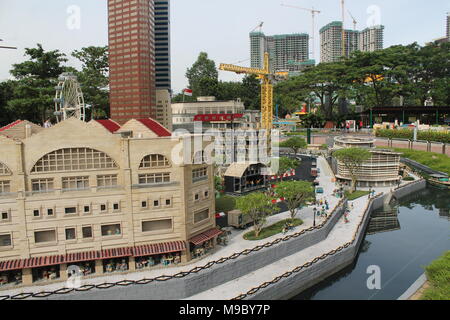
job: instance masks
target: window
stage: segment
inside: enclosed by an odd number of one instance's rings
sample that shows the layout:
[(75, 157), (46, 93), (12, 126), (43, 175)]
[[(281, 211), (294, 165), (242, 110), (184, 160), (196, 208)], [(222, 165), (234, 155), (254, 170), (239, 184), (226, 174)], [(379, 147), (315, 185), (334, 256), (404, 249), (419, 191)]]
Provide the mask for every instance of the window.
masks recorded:
[(207, 199), (209, 196), (209, 191), (205, 191), (204, 193), (204, 197)]
[(111, 225), (105, 225), (101, 226), (101, 230), (102, 236), (106, 236), (121, 235), (121, 228), (120, 224), (113, 224)]
[(101, 176), (97, 176), (97, 186), (101, 188), (105, 188), (117, 186), (117, 175), (99, 175)]
[(36, 217), (40, 217), (40, 210), (39, 209), (35, 209), (34, 211), (33, 209), (33, 216)]
[(65, 190), (83, 190), (89, 188), (89, 177), (85, 176), (87, 177), (70, 177), (62, 178), (62, 189)]
[(151, 154), (153, 155), (148, 155), (142, 159), (140, 166), (141, 169), (148, 168), (165, 168), (170, 166), (168, 159), (164, 156), (159, 154)]
[(199, 200), (199, 195), (197, 192), (194, 196), (194, 200), (197, 201)]
[(172, 219), (162, 219), (164, 220), (144, 221), (142, 223), (142, 232), (152, 232), (172, 229)]
[(113, 206), (113, 210), (115, 211), (119, 211), (120, 209), (120, 204), (118, 203), (114, 203)]
[(77, 212), (77, 208), (75, 207), (66, 207), (65, 210), (65, 214), (69, 215), (70, 214), (76, 214)]
[(208, 177), (207, 173), (207, 169), (206, 167), (204, 168), (196, 169), (192, 171), (192, 176), (193, 182), (195, 182), (207, 179)]
[(107, 205), (105, 204), (101, 204), (100, 207), (100, 211), (102, 212), (106, 212), (107, 210)]
[(170, 173), (157, 173), (153, 174), (147, 174), (139, 175), (139, 184), (157, 184), (166, 183), (170, 182)]
[(76, 229), (74, 228), (69, 228), (65, 229), (65, 232), (66, 240), (75, 240), (76, 238)]
[(154, 200), (154, 205), (153, 203), (154, 207), (159, 207), (159, 200)]
[(200, 211), (194, 214), (194, 223), (198, 223), (208, 219), (209, 217), (209, 209), (205, 209), (205, 210)]
[(91, 209), (90, 211), (90, 207), (91, 206), (88, 205), (84, 206), (84, 213), (90, 213)]
[(141, 204), (141, 208), (147, 208), (147, 201), (142, 201)]
[(70, 171), (75, 171), (91, 169), (110, 169), (117, 168), (116, 163), (105, 153), (95, 150), (87, 148), (65, 148), (53, 152), (46, 155), (39, 160), (31, 170), (32, 173), (43, 172)]
[(10, 193), (10, 181), (0, 181), (0, 194), (3, 194)]
[(0, 235), (0, 247), (8, 247), (12, 245), (11, 236), (12, 235), (8, 234), (6, 235)]
[(171, 204), (171, 199), (166, 199), (166, 206), (170, 206)]
[(54, 214), (54, 209), (47, 209), (47, 215), (49, 216), (53, 216)]
[(38, 231), (34, 232), (35, 239), (35, 243), (39, 243), (54, 242), (56, 241), (56, 231), (54, 230), (49, 230), (45, 231)]
[(3, 220), (7, 220), (9, 219), (9, 215), (8, 212), (2, 212), (1, 215), (1, 219)]
[(32, 180), (32, 191), (35, 192), (46, 192), (53, 191), (54, 189), (54, 185), (53, 178), (49, 178), (45, 179), (36, 179)]
[(88, 238), (92, 238), (93, 237), (92, 228), (91, 226), (85, 226), (83, 227), (82, 228), (82, 234), (84, 239)]
[(11, 171), (9, 169), (6, 165), (0, 162), (0, 176), (11, 175)]

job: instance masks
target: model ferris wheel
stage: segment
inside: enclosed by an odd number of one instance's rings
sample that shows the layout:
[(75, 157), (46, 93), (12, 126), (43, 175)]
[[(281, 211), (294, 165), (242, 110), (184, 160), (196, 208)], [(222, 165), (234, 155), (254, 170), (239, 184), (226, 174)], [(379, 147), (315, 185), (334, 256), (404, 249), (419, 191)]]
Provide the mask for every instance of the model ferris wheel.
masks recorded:
[(58, 81), (58, 85), (54, 88), (56, 89), (56, 93), (54, 101), (55, 103), (55, 113), (58, 123), (72, 117), (85, 121), (86, 116), (84, 99), (82, 91), (76, 76), (72, 73), (64, 73), (59, 76)]

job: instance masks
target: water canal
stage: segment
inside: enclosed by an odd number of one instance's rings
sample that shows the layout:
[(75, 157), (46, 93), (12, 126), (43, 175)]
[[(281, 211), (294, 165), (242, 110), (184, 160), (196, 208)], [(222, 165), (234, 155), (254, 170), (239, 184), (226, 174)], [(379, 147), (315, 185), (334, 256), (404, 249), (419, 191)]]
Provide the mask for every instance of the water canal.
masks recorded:
[[(363, 241), (358, 255), (353, 264), (293, 298), (295, 300), (303, 300), (307, 299), (316, 300), (334, 299), (345, 300), (395, 300), (405, 292), (424, 272), (424, 267), (450, 248), (450, 191), (430, 187), (421, 191), (403, 198), (398, 202), (373, 212)], [(381, 273), (381, 289), (368, 290), (367, 281), (373, 272), (366, 272), (370, 266), (379, 266)]]

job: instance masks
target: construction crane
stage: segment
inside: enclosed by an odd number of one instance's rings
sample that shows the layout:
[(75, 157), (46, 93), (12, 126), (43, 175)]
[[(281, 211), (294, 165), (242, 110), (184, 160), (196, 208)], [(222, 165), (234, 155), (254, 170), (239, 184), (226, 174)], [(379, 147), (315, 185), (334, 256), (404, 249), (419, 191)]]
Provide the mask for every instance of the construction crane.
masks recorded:
[(253, 32), (258, 29), (259, 29), (259, 33), (260, 31), (261, 33), (264, 22), (261, 22), (257, 25), (259, 26), (257, 26), (250, 32)]
[(270, 73), (269, 60), (269, 54), (267, 51), (264, 56), (264, 66), (262, 69), (258, 68), (250, 68), (238, 66), (230, 64), (220, 64), (219, 70), (226, 71), (234, 72), (238, 74), (252, 74), (257, 76), (257, 78), (262, 80), (261, 87), (261, 127), (266, 130), (266, 134), (270, 135), (273, 128), (273, 80), (276, 74)]
[(357, 21), (353, 16), (349, 10), (348, 11), (348, 12), (353, 21), (354, 31), (356, 31), (356, 26), (358, 22)]
[(296, 6), (284, 4), (282, 2), (281, 6), (298, 9), (301, 10), (309, 11), (312, 15), (312, 30), (311, 34), (312, 48), (312, 55), (313, 59), (316, 59), (315, 54), (315, 18), (316, 14), (320, 14), (322, 12), (318, 10), (316, 10), (313, 8), (310, 9)]
[[(4, 46), (0, 46), (0, 49), (17, 49), (17, 47)], [(2, 39), (0, 39), (0, 42), (4, 40)]]
[(342, 56), (345, 57), (346, 55), (345, 37), (345, 0), (341, 0), (342, 18)]

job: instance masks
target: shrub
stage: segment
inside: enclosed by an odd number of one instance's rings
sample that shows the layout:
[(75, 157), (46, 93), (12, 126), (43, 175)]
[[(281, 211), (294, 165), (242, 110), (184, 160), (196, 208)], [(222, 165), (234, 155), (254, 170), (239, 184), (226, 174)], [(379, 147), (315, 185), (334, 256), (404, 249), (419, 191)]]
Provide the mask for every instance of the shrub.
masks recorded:
[[(396, 130), (388, 129), (381, 129), (376, 131), (375, 135), (378, 137), (382, 137), (392, 139), (407, 139), (411, 140), (414, 136), (414, 133), (412, 129), (400, 129)], [(419, 131), (417, 139), (420, 140), (437, 142), (446, 143), (450, 143), (450, 132), (423, 131)]]
[(416, 179), (414, 177), (410, 176), (403, 178), (403, 181), (413, 181)]

